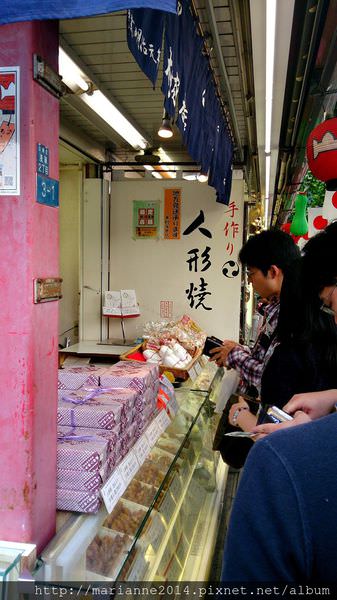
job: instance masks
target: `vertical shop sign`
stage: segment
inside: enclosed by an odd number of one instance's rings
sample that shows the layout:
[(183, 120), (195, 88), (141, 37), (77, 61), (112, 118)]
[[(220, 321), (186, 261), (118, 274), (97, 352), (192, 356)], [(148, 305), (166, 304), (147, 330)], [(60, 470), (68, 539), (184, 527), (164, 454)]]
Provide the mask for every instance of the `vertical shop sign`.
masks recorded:
[(36, 168), (37, 174), (36, 199), (38, 203), (54, 207), (59, 207), (59, 183), (57, 180), (49, 178), (49, 148), (39, 143), (37, 145), (37, 163)]
[(20, 195), (20, 94), (19, 81), (20, 67), (0, 67), (0, 195)]
[(159, 201), (133, 201), (133, 239), (158, 239), (159, 235)]
[(181, 189), (165, 189), (164, 204), (164, 239), (180, 239), (181, 210)]
[(223, 229), (226, 242), (226, 252), (228, 260), (227, 259), (222, 268), (222, 273), (225, 278), (234, 278), (238, 276), (240, 271), (239, 263), (231, 258), (234, 252), (235, 257), (237, 253), (235, 250), (237, 236), (240, 236), (240, 231), (239, 224), (236, 220), (235, 213), (239, 210), (234, 201), (232, 201), (228, 206), (227, 210), (225, 210), (225, 220), (224, 229)]

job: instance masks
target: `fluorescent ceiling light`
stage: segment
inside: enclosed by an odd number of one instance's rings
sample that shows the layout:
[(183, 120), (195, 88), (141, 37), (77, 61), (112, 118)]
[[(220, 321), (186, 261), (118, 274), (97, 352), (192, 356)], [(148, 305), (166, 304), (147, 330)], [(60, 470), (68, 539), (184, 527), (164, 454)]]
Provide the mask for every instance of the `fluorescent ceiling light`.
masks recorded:
[(271, 156), (270, 155), (266, 155), (265, 160), (265, 208), (264, 206), (265, 217), (264, 222), (265, 220), (265, 229), (269, 228), (268, 227), (268, 219), (269, 203), (270, 181)]
[[(166, 165), (161, 163), (159, 166), (160, 166), (161, 170), (165, 171), (165, 169), (168, 169), (167, 175), (171, 178), (176, 178), (176, 173), (177, 167), (174, 165)], [(171, 157), (160, 147), (158, 150), (159, 158), (160, 156), (161, 161), (173, 162)]]
[(111, 127), (132, 146), (137, 149), (139, 148), (144, 149), (147, 147), (147, 142), (143, 137), (127, 119), (122, 114), (100, 90), (96, 90), (91, 94), (82, 94), (81, 99), (93, 110)]
[[(95, 90), (92, 94), (85, 93), (80, 96), (81, 100), (91, 108), (95, 112), (124, 139), (132, 146), (136, 149), (145, 149), (149, 144), (138, 131), (100, 90)], [(60, 46), (59, 49), (59, 70), (65, 83), (74, 91), (78, 91), (79, 87), (82, 91), (87, 92), (90, 86), (90, 79), (67, 54)], [(89, 80), (89, 83), (85, 80)]]
[(143, 165), (145, 169), (149, 171), (153, 171), (154, 170), (153, 166), (149, 165), (146, 164), (145, 166), (145, 164)]
[(162, 175), (158, 172), (154, 170), (152, 172), (152, 176), (156, 178), (157, 179), (162, 179)]
[(265, 108), (266, 106), (265, 127), (265, 152), (269, 153), (271, 149), (271, 134), (272, 114), (273, 92), (274, 66), (275, 45), (276, 23), (276, 0), (266, 0), (266, 101)]
[(65, 84), (74, 91), (77, 91), (79, 87), (84, 92), (88, 91), (89, 87), (89, 83), (85, 79), (85, 75), (75, 62), (71, 59), (61, 47), (59, 47), (59, 71)]
[(208, 181), (208, 174), (203, 173), (199, 173), (197, 176), (197, 178), (200, 183), (204, 183)]
[(198, 176), (196, 173), (190, 174), (184, 173), (182, 178), (188, 181), (196, 181)]

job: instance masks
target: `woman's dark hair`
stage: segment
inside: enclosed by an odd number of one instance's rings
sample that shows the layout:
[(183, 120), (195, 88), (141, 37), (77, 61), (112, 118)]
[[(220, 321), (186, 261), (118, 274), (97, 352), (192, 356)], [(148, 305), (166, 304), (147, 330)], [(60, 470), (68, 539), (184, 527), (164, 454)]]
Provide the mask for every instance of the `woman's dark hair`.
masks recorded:
[[(335, 226), (333, 236), (330, 230), (324, 239), (320, 233), (306, 243), (304, 256), (293, 263), (292, 268), (285, 271), (280, 297), (280, 310), (276, 333), (277, 339), (282, 343), (287, 344), (292, 347), (296, 346), (304, 352), (311, 346), (315, 348), (322, 365), (330, 371), (337, 370), (337, 327), (333, 316), (328, 315), (320, 310), (321, 303), (319, 292), (324, 286), (333, 284), (337, 274), (337, 230)], [(311, 273), (313, 268), (319, 269), (314, 275), (315, 285), (312, 285)], [(327, 255), (328, 251), (335, 256), (334, 269), (333, 263)], [(318, 239), (323, 240), (316, 243)], [(308, 253), (306, 251), (309, 244)]]
[(303, 252), (303, 280), (306, 290), (311, 290), (311, 294), (318, 295), (324, 287), (333, 285), (337, 279), (337, 221), (330, 224), (322, 231), (309, 240), (304, 247)]
[(290, 235), (280, 230), (274, 229), (270, 229), (250, 237), (240, 250), (239, 259), (242, 264), (260, 269), (265, 276), (272, 265), (275, 265), (285, 272), (295, 259), (299, 259), (300, 252)]

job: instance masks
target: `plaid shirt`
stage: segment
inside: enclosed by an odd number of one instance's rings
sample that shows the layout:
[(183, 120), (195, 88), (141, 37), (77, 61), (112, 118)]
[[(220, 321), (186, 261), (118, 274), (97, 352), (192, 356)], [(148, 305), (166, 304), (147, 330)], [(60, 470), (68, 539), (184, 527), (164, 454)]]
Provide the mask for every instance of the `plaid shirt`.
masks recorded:
[(270, 353), (266, 344), (261, 344), (263, 337), (265, 341), (265, 336), (271, 337), (275, 330), (277, 324), (279, 312), (279, 301), (275, 300), (268, 305), (265, 310), (263, 322), (259, 335), (251, 351), (248, 347), (240, 345), (235, 346), (229, 353), (227, 359), (226, 366), (235, 369), (241, 377), (241, 380), (239, 388), (240, 392), (245, 393), (250, 385), (255, 386), (260, 393), (261, 378), (267, 357), (267, 355), (269, 359)]

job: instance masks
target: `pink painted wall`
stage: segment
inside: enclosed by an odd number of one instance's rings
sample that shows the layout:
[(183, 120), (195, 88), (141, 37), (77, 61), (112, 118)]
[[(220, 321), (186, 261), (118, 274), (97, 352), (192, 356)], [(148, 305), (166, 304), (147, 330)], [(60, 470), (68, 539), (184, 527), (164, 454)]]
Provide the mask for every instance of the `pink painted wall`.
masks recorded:
[(58, 39), (58, 23), (53, 21), (12, 24), (0, 27), (0, 66), (20, 66), (21, 102), (21, 196), (0, 196), (0, 380), (1, 384), (0, 403), (0, 539), (36, 543), (40, 551), (54, 533), (56, 504), (56, 409), (57, 399), (58, 301), (34, 305), (33, 300), (33, 278), (58, 276), (58, 209), (36, 203), (36, 146), (38, 142), (49, 148), (49, 176), (58, 180), (58, 146), (59, 102), (34, 81), (32, 76), (33, 54), (38, 53), (57, 71)]

